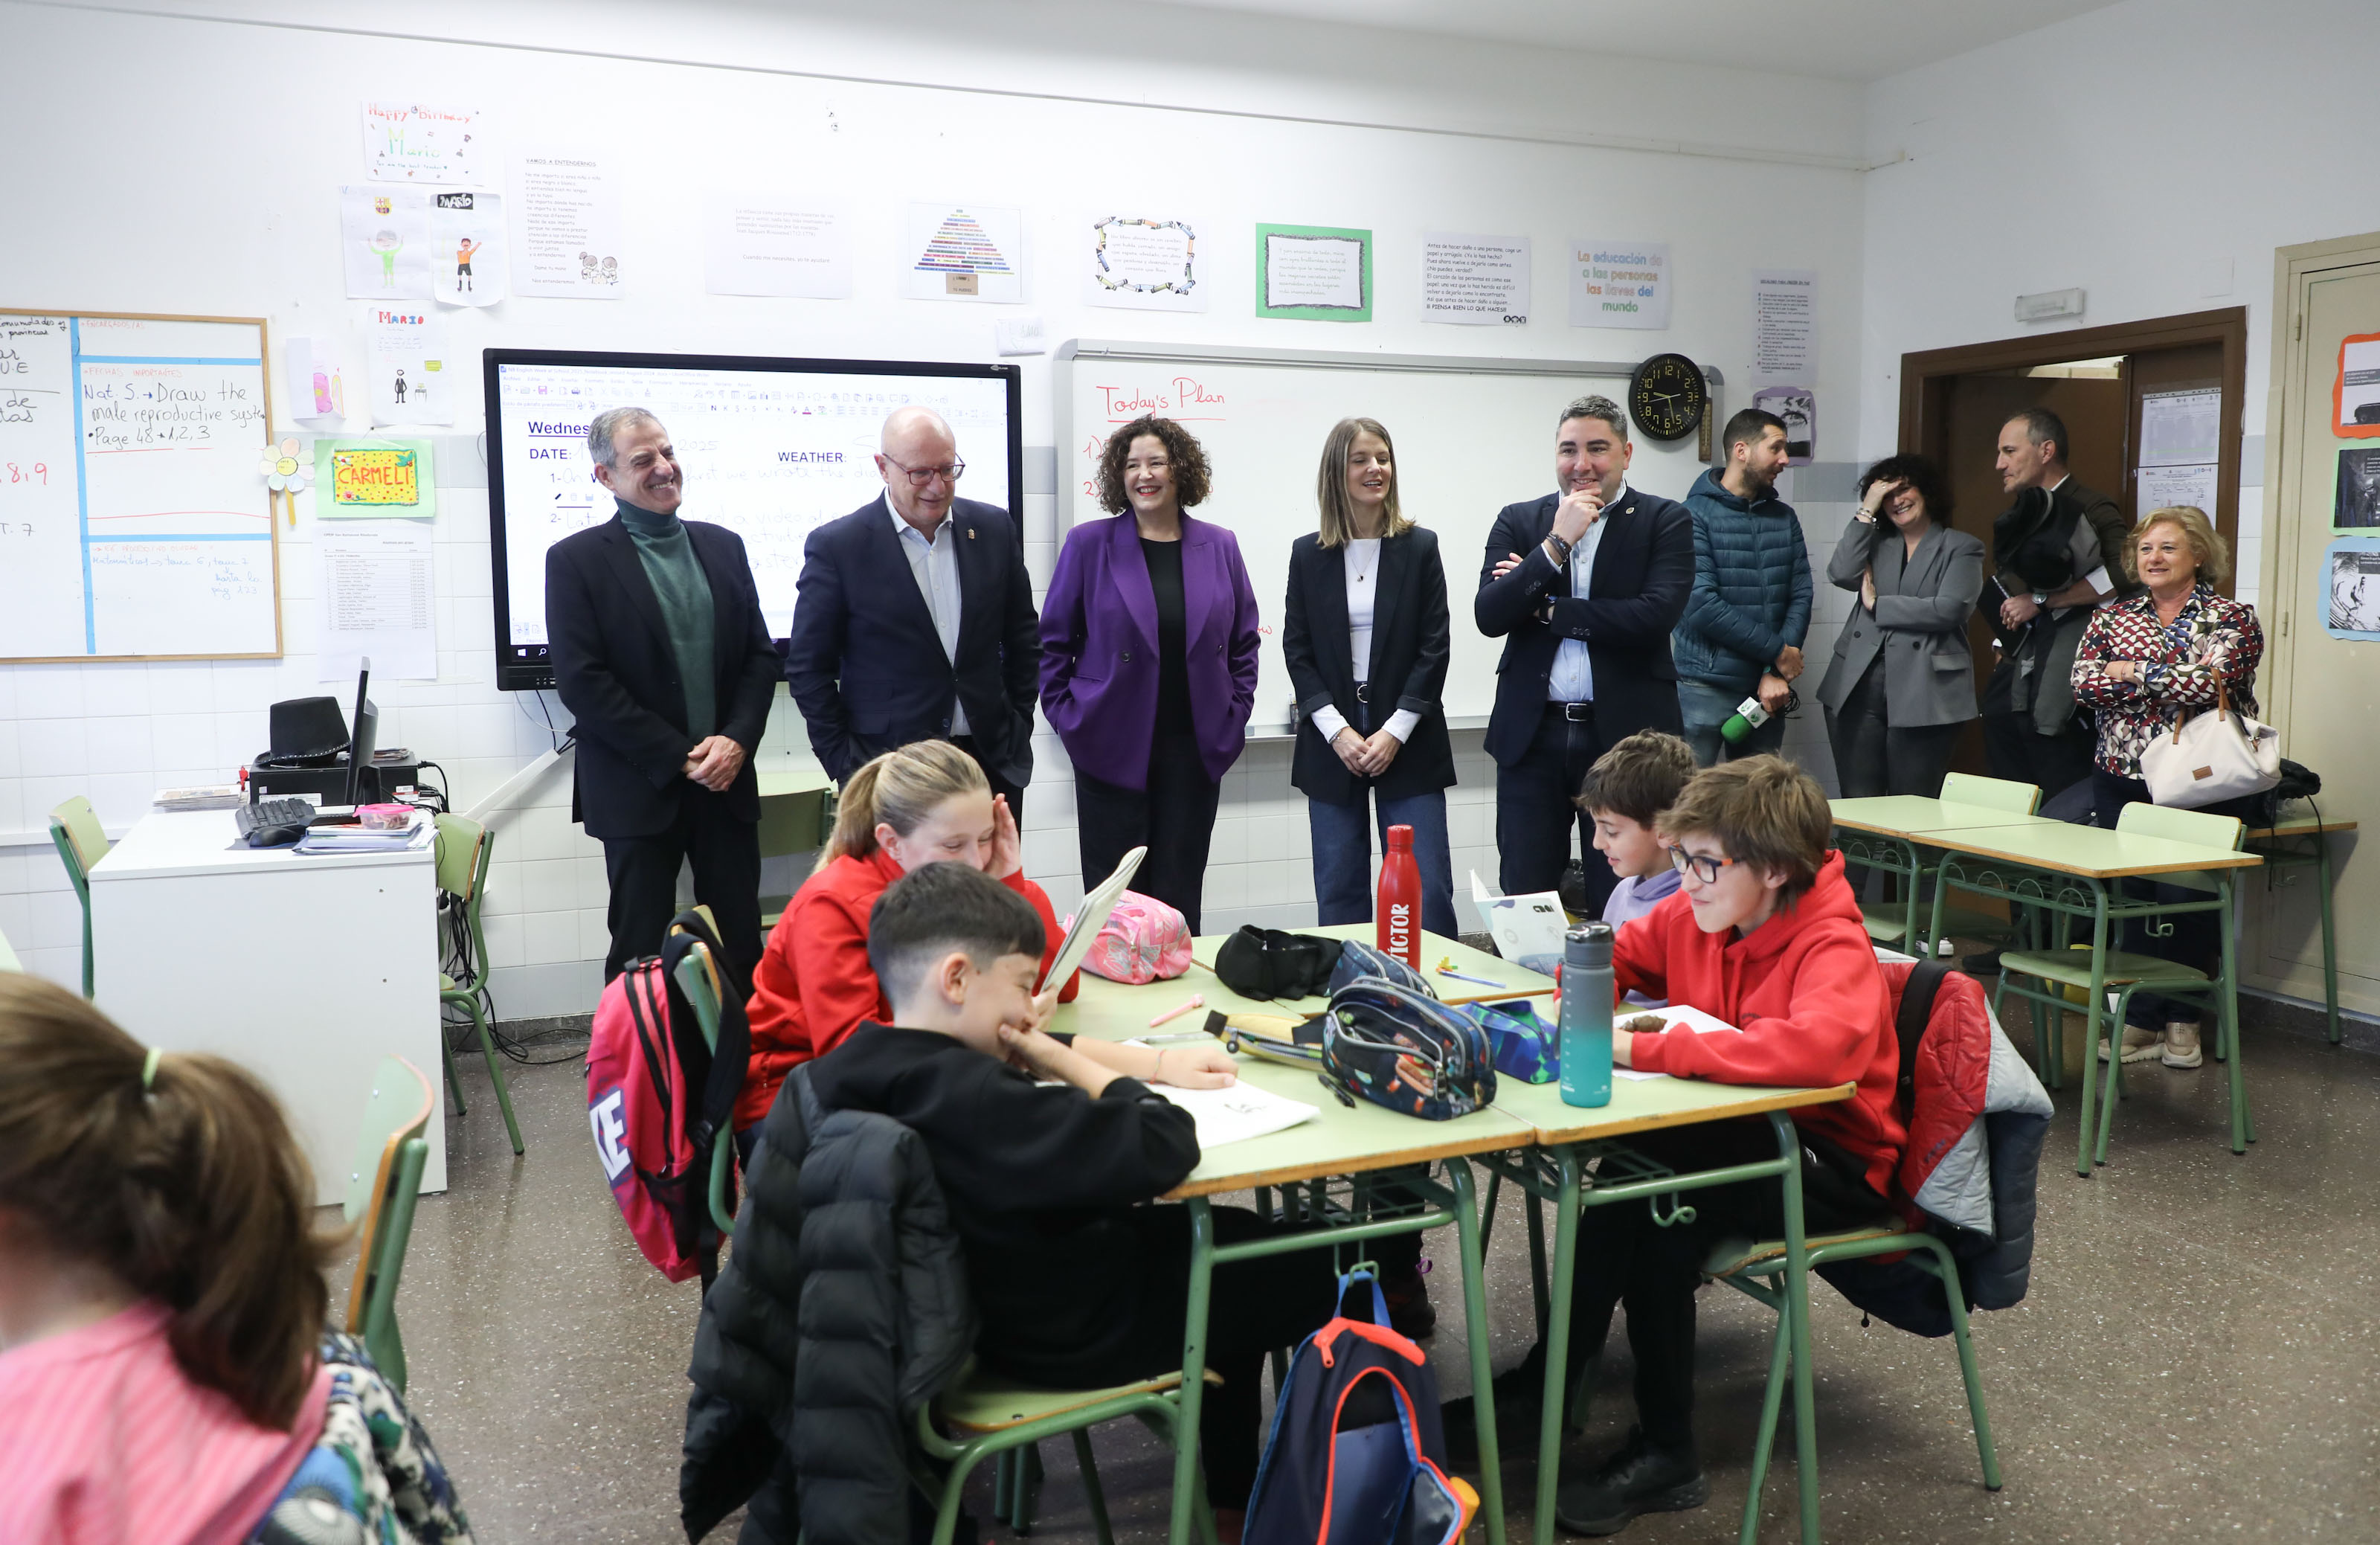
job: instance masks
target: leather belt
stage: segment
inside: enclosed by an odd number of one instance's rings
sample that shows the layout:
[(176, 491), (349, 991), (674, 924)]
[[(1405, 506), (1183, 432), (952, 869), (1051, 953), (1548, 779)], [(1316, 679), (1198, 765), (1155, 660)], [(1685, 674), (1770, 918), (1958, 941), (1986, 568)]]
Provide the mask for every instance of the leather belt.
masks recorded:
[(1579, 701), (1561, 701), (1548, 700), (1545, 705), (1545, 712), (1557, 713), (1569, 723), (1592, 723), (1594, 719), (1594, 704), (1592, 700)]

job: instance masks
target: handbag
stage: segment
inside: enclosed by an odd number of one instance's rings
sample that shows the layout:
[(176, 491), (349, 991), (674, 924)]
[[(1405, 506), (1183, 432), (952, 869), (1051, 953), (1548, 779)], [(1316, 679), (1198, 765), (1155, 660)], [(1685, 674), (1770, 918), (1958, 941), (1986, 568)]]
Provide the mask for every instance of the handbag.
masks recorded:
[(2141, 754), (2141, 773), (2155, 805), (2193, 809), (2264, 793), (2280, 782), (2280, 739), (2277, 729), (2230, 710), (2226, 685), (2217, 675), (2217, 704), (2214, 711), (2177, 722), (2172, 735), (2156, 737)]

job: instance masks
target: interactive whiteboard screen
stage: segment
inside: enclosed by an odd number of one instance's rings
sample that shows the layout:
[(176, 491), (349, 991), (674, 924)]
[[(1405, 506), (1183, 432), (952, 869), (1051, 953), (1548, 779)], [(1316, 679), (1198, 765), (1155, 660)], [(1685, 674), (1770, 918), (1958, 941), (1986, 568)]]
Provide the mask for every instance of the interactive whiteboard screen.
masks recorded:
[(806, 541), (820, 524), (861, 507), (883, 492), (873, 460), (884, 418), (905, 404), (931, 407), (952, 424), (965, 468), (959, 494), (1022, 515), (1020, 371), (1016, 366), (490, 349), (485, 352), (491, 526), (498, 686), (510, 691), (552, 685), (545, 617), (545, 555), (552, 542), (614, 517), (614, 499), (593, 481), (585, 435), (593, 415), (622, 405), (650, 408), (669, 432), (685, 476), (682, 517), (725, 526), (744, 538), (771, 637), (788, 637)]

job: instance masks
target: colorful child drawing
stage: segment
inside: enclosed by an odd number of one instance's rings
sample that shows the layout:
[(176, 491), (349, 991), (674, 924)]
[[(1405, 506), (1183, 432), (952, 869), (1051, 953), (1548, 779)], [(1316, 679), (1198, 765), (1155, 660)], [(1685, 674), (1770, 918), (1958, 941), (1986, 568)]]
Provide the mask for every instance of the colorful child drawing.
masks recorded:
[(395, 267), (396, 257), (403, 246), (403, 239), (394, 229), (384, 228), (375, 234), (367, 243), (368, 249), (379, 256), (382, 263), (384, 286), (394, 288), (395, 285)]
[(458, 291), (468, 291), (472, 289), (472, 255), (482, 244), (465, 237), (460, 238), (456, 257), (456, 287)]

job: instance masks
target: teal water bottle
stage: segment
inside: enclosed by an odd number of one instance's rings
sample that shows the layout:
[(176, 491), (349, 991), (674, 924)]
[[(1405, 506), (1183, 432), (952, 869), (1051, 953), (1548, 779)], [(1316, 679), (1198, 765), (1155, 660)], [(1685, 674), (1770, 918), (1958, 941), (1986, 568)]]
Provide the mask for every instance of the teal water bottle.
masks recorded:
[(1612, 1044), (1614, 979), (1611, 962), (1614, 931), (1598, 920), (1572, 929), (1565, 934), (1565, 954), (1560, 983), (1559, 1030), (1560, 1097), (1566, 1105), (1597, 1108), (1609, 1103), (1612, 1090)]

